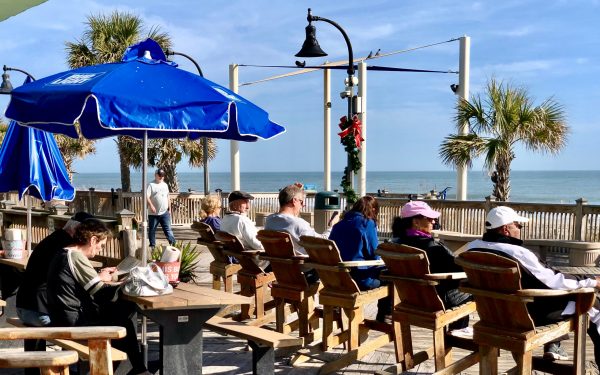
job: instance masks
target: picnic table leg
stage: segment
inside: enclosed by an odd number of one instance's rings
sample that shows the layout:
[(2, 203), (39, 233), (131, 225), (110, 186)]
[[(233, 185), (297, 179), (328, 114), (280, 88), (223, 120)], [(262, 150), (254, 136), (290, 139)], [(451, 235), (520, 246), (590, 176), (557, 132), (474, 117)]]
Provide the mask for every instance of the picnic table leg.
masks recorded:
[(160, 325), (160, 373), (172, 375), (202, 374), (203, 350), (202, 325), (219, 311), (219, 307), (214, 308), (183, 310), (142, 310), (142, 313), (155, 322)]
[(265, 346), (258, 344), (251, 340), (248, 340), (248, 345), (252, 348), (253, 366), (253, 375), (270, 374), (274, 374), (274, 361), (275, 357), (273, 348), (269, 346)]

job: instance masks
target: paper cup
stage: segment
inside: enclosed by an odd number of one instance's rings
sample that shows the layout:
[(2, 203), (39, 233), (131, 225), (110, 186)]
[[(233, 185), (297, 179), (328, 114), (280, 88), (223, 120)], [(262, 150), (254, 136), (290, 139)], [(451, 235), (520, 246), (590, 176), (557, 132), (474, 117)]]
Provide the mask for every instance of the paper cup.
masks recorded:
[(25, 245), (25, 241), (21, 240), (2, 240), (2, 247), (4, 250), (4, 254), (5, 258), (14, 259), (21, 259), (23, 256)]

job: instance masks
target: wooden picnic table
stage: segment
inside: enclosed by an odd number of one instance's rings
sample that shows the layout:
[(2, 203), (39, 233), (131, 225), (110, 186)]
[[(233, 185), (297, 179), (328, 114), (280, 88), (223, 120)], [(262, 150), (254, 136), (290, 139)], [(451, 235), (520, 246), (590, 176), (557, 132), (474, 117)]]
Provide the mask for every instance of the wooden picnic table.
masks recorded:
[(247, 297), (186, 283), (181, 283), (174, 290), (172, 294), (149, 297), (143, 297), (122, 295), (124, 299), (137, 303), (140, 307), (142, 314), (160, 325), (160, 374), (202, 374), (202, 329), (205, 322), (219, 311), (223, 306), (252, 303), (252, 298)]

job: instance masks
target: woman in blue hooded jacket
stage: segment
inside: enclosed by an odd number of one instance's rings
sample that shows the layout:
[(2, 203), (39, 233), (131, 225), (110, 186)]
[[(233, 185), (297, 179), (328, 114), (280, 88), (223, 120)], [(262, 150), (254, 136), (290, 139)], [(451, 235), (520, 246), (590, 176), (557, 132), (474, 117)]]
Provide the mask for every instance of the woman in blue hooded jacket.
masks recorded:
[[(353, 206), (332, 229), (329, 238), (335, 242), (339, 249), (342, 261), (360, 261), (381, 259), (375, 252), (378, 246), (377, 223), (379, 208), (377, 200), (370, 196), (363, 196)], [(350, 274), (361, 290), (370, 290), (383, 285), (379, 278), (379, 274), (385, 267), (381, 266), (362, 266), (352, 268)], [(391, 299), (387, 297), (378, 302), (378, 312), (376, 320), (383, 322), (391, 312)]]

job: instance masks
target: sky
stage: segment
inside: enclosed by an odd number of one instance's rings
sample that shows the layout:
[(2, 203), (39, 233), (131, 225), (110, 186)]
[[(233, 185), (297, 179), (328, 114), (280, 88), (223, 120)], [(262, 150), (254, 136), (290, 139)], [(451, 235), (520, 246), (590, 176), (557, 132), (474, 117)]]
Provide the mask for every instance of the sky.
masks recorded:
[[(415, 2), (388, 0), (329, 2), (242, 0), (130, 1), (50, 0), (0, 23), (0, 64), (22, 69), (39, 78), (67, 70), (65, 43), (79, 41), (86, 27), (86, 18), (91, 15), (108, 14), (115, 10), (130, 12), (140, 17), (148, 28), (156, 26), (171, 36), (174, 50), (191, 56), (199, 63), (206, 78), (228, 87), (229, 64), (266, 65), (293, 65), (304, 38), (307, 8), (311, 7), (314, 15), (330, 19), (342, 26), (349, 36), (355, 57), (362, 57), (379, 50), (382, 54), (436, 44), (432, 46), (369, 61), (367, 65), (446, 71), (459, 71), (459, 41), (442, 43), (466, 35), (471, 39), (470, 94), (482, 92), (487, 80), (493, 77), (527, 89), (538, 105), (550, 96), (564, 106), (571, 132), (566, 146), (557, 156), (533, 153), (518, 146), (512, 170), (599, 170), (594, 152), (600, 139), (600, 41), (597, 28), (600, 12), (600, 0), (433, 1)], [(458, 82), (458, 74), (387, 72), (368, 71), (367, 84), (367, 171), (423, 171), (452, 170), (438, 158), (438, 149), (445, 136), (456, 131), (453, 119), (456, 98), (449, 86)], [(268, 111), (272, 120), (286, 127), (287, 132), (271, 140), (240, 144), (241, 172), (290, 171), (323, 171), (323, 76), (321, 71), (240, 87), (239, 93)], [(332, 115), (332, 170), (341, 171), (347, 158), (337, 136), (339, 118), (347, 112), (347, 102), (338, 96), (344, 87), (345, 70), (334, 70), (331, 75)], [(347, 48), (341, 33), (328, 23), (315, 22), (319, 44), (330, 56), (307, 60), (307, 66), (348, 59)], [(97, 142), (97, 153), (74, 163), (78, 173), (118, 172), (119, 166), (114, 139)], [(290, 69), (241, 67), (239, 73), (240, 84), (290, 72)], [(218, 141), (218, 156), (211, 164), (210, 171), (229, 172), (229, 141)], [(174, 60), (184, 69), (195, 72), (195, 67), (183, 57), (174, 56)], [(26, 78), (20, 72), (9, 72), (15, 86)], [(180, 172), (196, 171), (183, 162), (177, 167)], [(6, 109), (9, 97), (0, 94), (0, 108)], [(482, 170), (482, 162), (476, 162), (473, 169)]]

